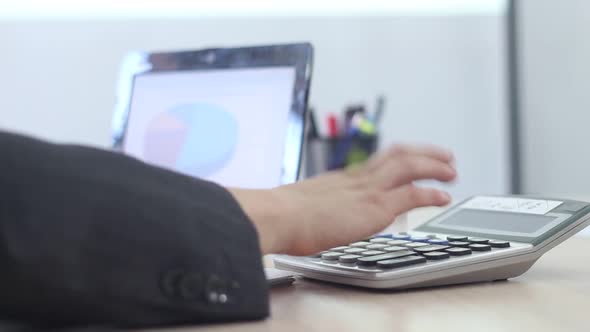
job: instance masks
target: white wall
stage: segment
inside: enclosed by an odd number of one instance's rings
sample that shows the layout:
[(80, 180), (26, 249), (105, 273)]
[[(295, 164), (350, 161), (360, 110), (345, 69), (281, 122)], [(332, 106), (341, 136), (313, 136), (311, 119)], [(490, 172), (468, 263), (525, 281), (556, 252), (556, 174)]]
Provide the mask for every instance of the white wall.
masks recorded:
[(521, 53), (523, 94), (522, 124), (524, 185), (525, 192), (562, 194), (590, 198), (590, 30), (590, 2), (585, 0), (525, 0), (520, 3), (521, 7), (522, 38), (523, 46)]
[(475, 193), (504, 193), (508, 187), (506, 160), (505, 112), (503, 26), (499, 16), (421, 15), (413, 17), (315, 17), (195, 19), (169, 20), (100, 20), (0, 21), (0, 38), (2, 50), (0, 61), (0, 91), (4, 91), (0, 103), (0, 127), (24, 132), (59, 141), (73, 141), (107, 147), (109, 143), (110, 125), (118, 67), (121, 58), (129, 50), (191, 49), (211, 46), (259, 44), (296, 41), (311, 41), (317, 48), (312, 88), (311, 103), (321, 111), (339, 111), (346, 103), (362, 101), (372, 104), (377, 93), (385, 93), (389, 98), (388, 112), (384, 115), (382, 143), (386, 144), (397, 141), (435, 142), (457, 151), (460, 180), (450, 191), (459, 199)]

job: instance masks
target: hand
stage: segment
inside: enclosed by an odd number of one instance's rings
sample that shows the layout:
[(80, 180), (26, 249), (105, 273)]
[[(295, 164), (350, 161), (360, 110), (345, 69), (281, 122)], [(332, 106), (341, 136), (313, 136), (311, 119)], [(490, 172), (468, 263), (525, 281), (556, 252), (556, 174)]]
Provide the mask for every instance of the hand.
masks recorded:
[(334, 171), (306, 180), (268, 190), (254, 190), (230, 189), (240, 204), (257, 228), (263, 253), (285, 253), (295, 255), (306, 255), (368, 237), (384, 229), (399, 215), (414, 208), (433, 205), (442, 206), (451, 202), (447, 193), (431, 188), (421, 188), (413, 185), (413, 180), (432, 179), (446, 182), (454, 180), (456, 176), (451, 153), (436, 147), (428, 146), (397, 145), (373, 157), (363, 165), (354, 169)]

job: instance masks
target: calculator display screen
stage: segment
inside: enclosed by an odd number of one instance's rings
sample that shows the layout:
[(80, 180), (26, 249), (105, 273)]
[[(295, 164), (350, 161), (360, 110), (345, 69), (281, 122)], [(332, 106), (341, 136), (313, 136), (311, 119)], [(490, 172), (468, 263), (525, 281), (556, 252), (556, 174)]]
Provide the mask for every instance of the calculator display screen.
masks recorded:
[(492, 233), (500, 232), (505, 233), (520, 233), (531, 234), (536, 233), (553, 222), (557, 218), (554, 216), (539, 215), (518, 213), (511, 213), (491, 211), (486, 211), (467, 209), (461, 209), (461, 210), (445, 218), (438, 223), (439, 227), (451, 226), (466, 227)]

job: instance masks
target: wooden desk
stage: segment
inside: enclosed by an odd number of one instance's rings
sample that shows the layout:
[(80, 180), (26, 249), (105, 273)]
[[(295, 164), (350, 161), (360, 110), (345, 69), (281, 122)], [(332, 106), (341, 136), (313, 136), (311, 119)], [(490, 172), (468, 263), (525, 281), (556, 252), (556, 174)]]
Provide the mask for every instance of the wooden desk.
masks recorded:
[[(495, 331), (590, 331), (590, 238), (572, 238), (547, 253), (524, 275), (506, 282), (485, 283), (397, 292), (382, 292), (347, 287), (307, 280), (301, 280), (292, 286), (271, 290), (272, 317), (262, 322), (213, 325), (190, 328), (169, 329), (164, 331), (192, 332), (201, 331), (282, 331), (401, 331), (476, 331), (480, 332)], [(432, 213), (419, 212), (416, 216), (410, 216), (409, 226)]]

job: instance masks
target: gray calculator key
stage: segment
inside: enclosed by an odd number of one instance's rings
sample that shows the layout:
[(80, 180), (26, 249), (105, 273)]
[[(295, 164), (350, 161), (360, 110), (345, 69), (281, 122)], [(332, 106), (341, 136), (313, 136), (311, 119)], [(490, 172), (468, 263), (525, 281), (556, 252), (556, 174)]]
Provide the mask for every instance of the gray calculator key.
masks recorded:
[(363, 256), (351, 254), (346, 254), (348, 255), (343, 255), (339, 257), (338, 258), (339, 262), (349, 264), (355, 263), (356, 262), (358, 258), (363, 257)]
[(366, 249), (375, 250), (381, 250), (389, 246), (388, 244), (378, 243), (374, 243), (369, 245), (368, 246), (367, 244)]
[(359, 254), (363, 256), (373, 256), (382, 254), (386, 253), (384, 251), (370, 250), (359, 253)]
[(351, 248), (344, 250), (344, 253), (351, 254), (358, 254), (362, 252), (367, 251), (367, 249), (362, 247), (355, 247)]
[(487, 244), (472, 244), (468, 246), (472, 251), (476, 251), (480, 252), (485, 251), (489, 251), (491, 250), (491, 246)]
[(329, 249), (329, 251), (336, 252), (345, 252), (345, 250), (351, 248), (347, 246), (339, 246), (341, 247), (337, 247)]
[(430, 239), (438, 239), (438, 236), (434, 234), (429, 234), (426, 236)]
[(361, 242), (356, 242), (349, 245), (351, 247), (365, 247), (370, 244), (371, 244), (371, 243), (363, 241), (359, 241)]
[(510, 242), (506, 241), (502, 241), (492, 240), (488, 242), (489, 245), (494, 248), (506, 248), (510, 247)]
[(458, 247), (452, 247), (445, 250), (447, 252), (452, 256), (461, 256), (468, 255), (472, 253), (472, 250), (468, 248)]
[(345, 255), (344, 253), (336, 252), (328, 252), (321, 255), (322, 260), (330, 261), (334, 261), (338, 260), (339, 257)]
[(388, 243), (386, 242), (391, 241), (391, 238), (381, 237), (376, 237), (378, 238), (373, 238), (369, 240), (369, 242), (374, 243)]
[(427, 246), (426, 246), (415, 248), (413, 250), (418, 253), (427, 253), (429, 252), (440, 251), (444, 250), (451, 247), (448, 246), (442, 245), (429, 245)]
[(307, 257), (314, 258), (321, 258), (321, 255), (325, 253), (328, 253), (328, 251), (324, 251), (320, 252), (313, 254)]
[(412, 249), (425, 246), (429, 246), (429, 244), (420, 242), (411, 242), (413, 243), (408, 243), (404, 245), (407, 249), (408, 248)]
[(459, 241), (452, 241), (448, 243), (450, 246), (457, 247), (467, 247), (471, 244), (469, 242)]
[(394, 252), (398, 251), (407, 250), (407, 248), (400, 246), (389, 246), (387, 247), (382, 249), (383, 251), (388, 252)]
[(456, 241), (463, 242), (467, 241), (467, 237), (465, 236), (447, 236), (447, 240), (450, 241)]
[(402, 267), (416, 264), (425, 263), (427, 259), (421, 256), (414, 255), (412, 256), (407, 256), (395, 259), (383, 260), (377, 262), (377, 266), (380, 268), (388, 269)]
[(431, 260), (441, 260), (450, 258), (450, 254), (446, 252), (442, 252), (434, 251), (436, 252), (432, 252), (424, 253), (423, 255), (426, 259)]
[(402, 251), (389, 253), (379, 254), (381, 255), (368, 256), (360, 258), (358, 258), (357, 263), (358, 265), (369, 266), (376, 265), (377, 262), (382, 260), (386, 260), (398, 258), (407, 256), (414, 255), (414, 252), (407, 250), (406, 251)]
[(387, 242), (387, 244), (391, 246), (401, 246), (408, 243), (411, 243), (411, 241), (403, 240), (392, 240)]
[(478, 238), (469, 238), (468, 241), (469, 242), (473, 244), (486, 244), (490, 241), (488, 239)]

